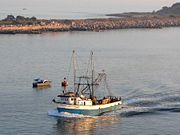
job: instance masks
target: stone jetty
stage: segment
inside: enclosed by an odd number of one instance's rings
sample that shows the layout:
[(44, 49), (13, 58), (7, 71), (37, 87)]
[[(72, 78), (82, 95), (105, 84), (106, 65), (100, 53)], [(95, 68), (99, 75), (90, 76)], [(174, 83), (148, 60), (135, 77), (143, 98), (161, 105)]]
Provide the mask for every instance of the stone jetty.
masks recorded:
[(16, 34), (20, 33), (33, 34), (39, 34), (45, 32), (53, 32), (74, 31), (99, 31), (103, 30), (120, 29), (141, 28), (154, 28), (173, 27), (180, 26), (180, 17), (174, 16), (148, 16), (138, 17), (118, 18), (97, 19), (87, 19), (67, 20), (54, 20), (56, 19), (51, 20), (37, 19), (35, 17), (29, 18), (18, 17), (19, 19), (20, 20), (16, 20), (17, 16), (16, 18), (11, 16), (10, 16), (5, 19), (0, 21), (0, 34)]

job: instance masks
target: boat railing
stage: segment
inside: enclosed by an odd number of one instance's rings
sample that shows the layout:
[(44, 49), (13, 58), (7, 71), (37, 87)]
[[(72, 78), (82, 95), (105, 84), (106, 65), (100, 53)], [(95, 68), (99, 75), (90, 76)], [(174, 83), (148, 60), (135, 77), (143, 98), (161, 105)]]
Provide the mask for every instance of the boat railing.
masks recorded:
[(110, 101), (111, 99), (110, 103), (111, 102), (121, 101), (121, 97), (114, 96), (110, 96)]

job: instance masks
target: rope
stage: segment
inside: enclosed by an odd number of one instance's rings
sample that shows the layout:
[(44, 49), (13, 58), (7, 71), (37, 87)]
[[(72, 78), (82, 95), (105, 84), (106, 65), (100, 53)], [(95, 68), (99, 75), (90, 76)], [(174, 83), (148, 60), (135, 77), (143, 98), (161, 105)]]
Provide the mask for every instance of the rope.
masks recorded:
[(72, 54), (70, 62), (70, 65), (68, 69), (67, 80), (68, 81), (71, 69), (72, 64), (73, 54)]
[(105, 81), (106, 87), (110, 96), (112, 96), (112, 92), (111, 92), (108, 84), (106, 79), (106, 75), (105, 77)]

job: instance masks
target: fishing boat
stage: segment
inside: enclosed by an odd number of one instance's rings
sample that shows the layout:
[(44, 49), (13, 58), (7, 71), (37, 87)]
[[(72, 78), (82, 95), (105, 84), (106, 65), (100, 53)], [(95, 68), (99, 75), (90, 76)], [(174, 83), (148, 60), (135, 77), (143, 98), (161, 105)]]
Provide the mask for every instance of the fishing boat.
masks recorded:
[[(58, 96), (53, 99), (53, 102), (56, 104), (58, 112), (65, 112), (70, 113), (87, 115), (94, 116), (102, 115), (104, 113), (117, 110), (122, 108), (122, 102), (121, 97), (115, 96), (112, 94), (107, 84), (106, 77), (107, 76), (104, 70), (100, 73), (97, 74), (97, 77), (95, 74), (93, 58), (93, 52), (91, 52), (87, 71), (85, 75), (77, 76), (77, 68), (76, 64), (77, 64), (75, 51), (73, 50), (72, 58), (71, 58), (73, 65), (73, 89), (67, 88), (68, 87), (67, 82), (66, 78), (65, 77), (63, 83), (62, 81), (63, 91)], [(102, 92), (99, 88), (103, 81), (104, 83), (105, 81), (104, 85), (106, 86), (106, 90), (107, 94), (105, 95), (100, 92)]]
[(32, 87), (35, 88), (48, 87), (52, 86), (51, 85), (51, 81), (49, 80), (45, 80), (38, 78), (33, 80), (35, 81), (32, 83)]

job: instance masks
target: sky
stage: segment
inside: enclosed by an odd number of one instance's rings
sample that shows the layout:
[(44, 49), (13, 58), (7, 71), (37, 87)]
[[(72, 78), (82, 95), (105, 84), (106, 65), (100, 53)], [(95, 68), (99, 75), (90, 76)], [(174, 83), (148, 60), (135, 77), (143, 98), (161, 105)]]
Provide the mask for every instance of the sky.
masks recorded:
[(96, 10), (104, 10), (111, 11), (119, 9), (119, 11), (125, 10), (128, 11), (132, 11), (139, 10), (144, 11), (148, 10), (149, 11), (158, 9), (163, 6), (170, 6), (174, 3), (178, 1), (176, 0), (0, 0), (0, 8), (7, 7), (11, 8), (18, 7), (26, 7), (33, 8), (31, 7), (48, 8), (59, 8), (66, 9), (64, 8), (70, 9), (68, 8), (77, 10), (80, 9), (91, 9), (89, 8)]
[[(59, 14), (68, 15), (72, 14), (76, 15), (78, 13), (87, 14), (85, 13), (91, 14), (118, 13), (136, 11), (152, 11), (157, 10), (164, 6), (170, 6), (174, 3), (179, 1), (175, 0), (0, 0), (0, 16), (7, 14), (18, 14), (23, 13), (21, 14), (40, 15), (45, 16), (47, 13), (47, 17), (49, 15), (55, 15), (59, 13)], [(24, 8), (28, 9), (26, 11), (22, 11), (23, 7)]]

